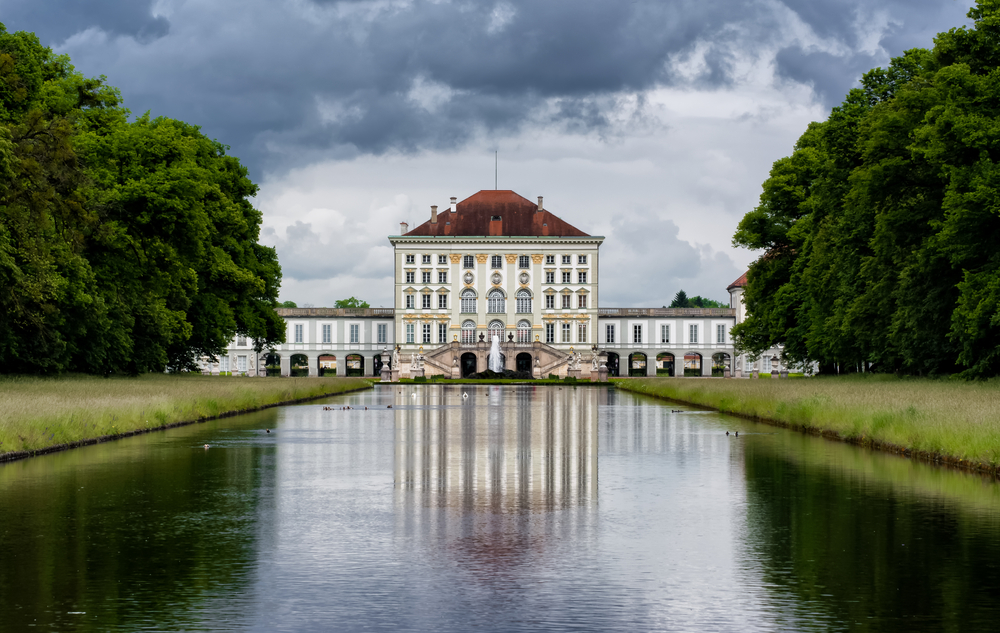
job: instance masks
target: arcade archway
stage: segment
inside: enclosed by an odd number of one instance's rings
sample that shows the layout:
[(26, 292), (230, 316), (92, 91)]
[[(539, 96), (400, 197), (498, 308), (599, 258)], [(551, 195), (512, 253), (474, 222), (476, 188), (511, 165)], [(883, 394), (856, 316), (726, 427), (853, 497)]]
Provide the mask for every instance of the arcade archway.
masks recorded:
[(467, 352), (460, 357), (461, 373), (462, 377), (465, 378), (477, 372), (477, 357), (475, 353)]
[(364, 376), (364, 357), (358, 354), (350, 354), (345, 357), (346, 365), (346, 376)]
[(687, 352), (684, 357), (684, 377), (698, 377), (702, 375), (702, 355), (695, 352)]
[(532, 372), (532, 357), (529, 353), (523, 352), (518, 354), (515, 359), (516, 363), (516, 371)]
[(619, 354), (612, 352), (607, 352), (607, 363), (608, 375), (611, 377), (619, 377)]
[(637, 377), (646, 376), (647, 369), (646, 367), (647, 359), (646, 354), (640, 352), (636, 352), (629, 355), (628, 360), (628, 375), (631, 377)]
[(675, 360), (675, 356), (671, 353), (659, 353), (656, 358), (656, 376), (674, 376)]

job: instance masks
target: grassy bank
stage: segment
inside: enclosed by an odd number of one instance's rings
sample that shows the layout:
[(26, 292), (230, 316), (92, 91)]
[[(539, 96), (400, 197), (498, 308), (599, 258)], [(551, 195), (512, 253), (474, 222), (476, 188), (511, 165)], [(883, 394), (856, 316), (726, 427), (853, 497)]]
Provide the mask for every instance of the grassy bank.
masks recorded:
[(866, 375), (862, 376), (815, 378), (806, 380), (711, 380), (659, 378), (615, 380), (616, 386), (621, 389), (695, 404), (873, 447), (962, 466), (997, 471), (1000, 464), (1000, 380), (979, 383)]
[(266, 407), (281, 403), (367, 388), (371, 383), (361, 378), (254, 378), (151, 374), (133, 378), (114, 377), (68, 376), (55, 378), (21, 377), (0, 377), (0, 460), (64, 445), (73, 445), (90, 440), (132, 434), (136, 432)]

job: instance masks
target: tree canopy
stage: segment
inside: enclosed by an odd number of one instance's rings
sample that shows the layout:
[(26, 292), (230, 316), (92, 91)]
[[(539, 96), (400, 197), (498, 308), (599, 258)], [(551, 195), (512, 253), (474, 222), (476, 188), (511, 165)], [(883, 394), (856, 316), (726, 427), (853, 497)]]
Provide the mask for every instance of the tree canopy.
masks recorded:
[(336, 300), (334, 307), (337, 308), (370, 308), (369, 304), (365, 301), (360, 300), (352, 296), (347, 299)]
[(132, 373), (192, 368), (198, 356), (219, 354), (236, 333), (253, 338), (261, 348), (284, 340), (284, 323), (274, 312), (281, 275), (275, 250), (258, 244), (261, 217), (250, 201), (258, 190), (237, 158), (225, 154), (228, 148), (204, 136), (196, 126), (167, 118), (131, 117), (118, 92), (101, 78), (86, 78), (74, 69), (68, 57), (56, 55), (29, 32), (8, 33), (0, 23), (0, 357), (2, 372), (47, 372)]
[(669, 308), (728, 308), (730, 304), (705, 298), (697, 295), (689, 298), (684, 290), (680, 290), (676, 294)]
[(970, 378), (1000, 375), (1000, 108), (1000, 0), (981, 0), (968, 12), (975, 25), (952, 29), (935, 37), (933, 50), (914, 49), (867, 73), (825, 122), (811, 124), (795, 145), (792, 155), (774, 162), (758, 205), (741, 220), (733, 244), (764, 252), (749, 268), (744, 297), (749, 317), (733, 330), (737, 345), (752, 356), (780, 343), (789, 361), (818, 361), (823, 368), (858, 369), (919, 375), (958, 373)]

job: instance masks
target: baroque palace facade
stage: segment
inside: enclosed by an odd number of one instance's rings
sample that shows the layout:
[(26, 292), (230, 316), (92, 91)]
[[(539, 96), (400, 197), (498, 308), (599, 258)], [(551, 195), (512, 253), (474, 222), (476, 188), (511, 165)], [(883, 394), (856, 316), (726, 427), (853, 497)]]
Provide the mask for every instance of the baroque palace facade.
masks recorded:
[(545, 209), (541, 196), (535, 203), (511, 191), (485, 189), (460, 202), (455, 198), (440, 212), (432, 205), (428, 220), (412, 229), (402, 222), (399, 235), (388, 237), (394, 248), (394, 308), (358, 309), (308, 308), (278, 308), (288, 327), (286, 343), (257, 357), (250, 341), (237, 338), (223, 357), (203, 365), (204, 372), (262, 375), (265, 363), (284, 375), (295, 373), (377, 376), (387, 364), (393, 377), (416, 375), (458, 377), (485, 370), (492, 337), (499, 337), (506, 369), (531, 372), (535, 377), (577, 375), (585, 380), (603, 363), (611, 375), (740, 375), (747, 359), (736, 357), (729, 332), (742, 315), (741, 296), (745, 276), (730, 285), (730, 309), (604, 308), (599, 305), (600, 236), (588, 235)]

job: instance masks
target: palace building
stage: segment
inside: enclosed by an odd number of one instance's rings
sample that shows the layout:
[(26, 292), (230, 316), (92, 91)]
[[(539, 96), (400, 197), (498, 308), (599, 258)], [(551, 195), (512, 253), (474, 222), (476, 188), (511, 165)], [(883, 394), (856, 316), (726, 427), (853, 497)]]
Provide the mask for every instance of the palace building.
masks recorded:
[[(731, 308), (717, 309), (620, 308), (599, 306), (600, 247), (605, 238), (586, 233), (544, 207), (542, 196), (534, 202), (508, 190), (483, 190), (461, 201), (453, 197), (448, 207), (431, 206), (426, 221), (413, 228), (401, 222), (399, 233), (388, 238), (393, 247), (394, 309), (278, 308), (288, 325), (286, 342), (257, 358), (250, 342), (238, 338), (220, 361), (203, 365), (206, 372), (263, 375), (266, 364), (270, 372), (378, 376), (387, 363), (395, 376), (434, 375), (457, 378), (485, 370), (492, 338), (499, 337), (506, 369), (531, 372), (536, 377), (576, 375), (586, 380), (603, 360), (611, 376), (722, 376), (742, 367), (732, 364), (735, 355), (729, 331), (740, 320), (742, 283), (730, 285)], [(395, 354), (399, 367), (390, 367)]]

